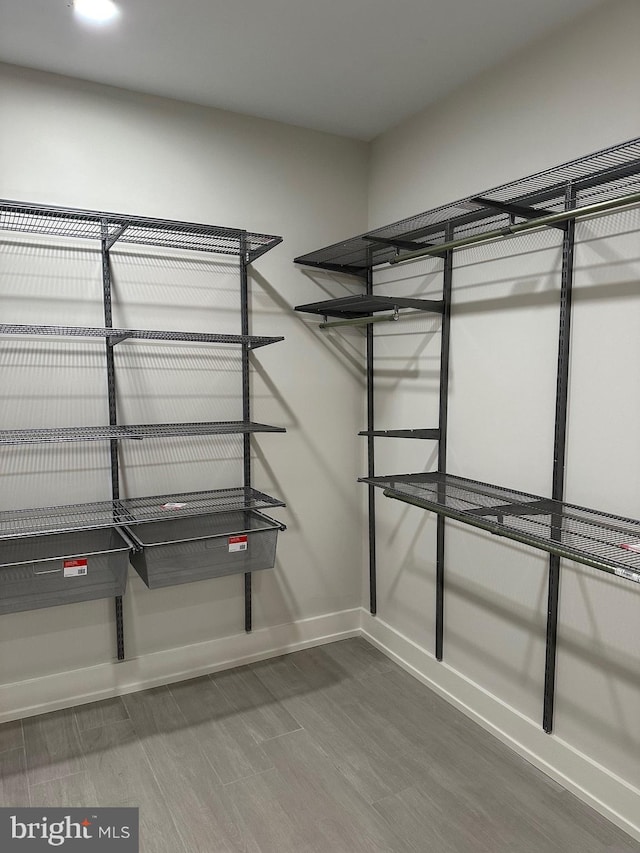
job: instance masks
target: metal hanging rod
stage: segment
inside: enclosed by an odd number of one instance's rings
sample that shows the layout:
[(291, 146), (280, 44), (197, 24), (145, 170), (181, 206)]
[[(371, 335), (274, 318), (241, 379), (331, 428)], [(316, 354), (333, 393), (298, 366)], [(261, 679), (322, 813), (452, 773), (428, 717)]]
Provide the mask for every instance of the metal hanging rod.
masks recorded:
[(547, 226), (553, 226), (559, 223), (592, 215), (640, 203), (640, 191), (628, 195), (544, 216), (521, 223), (514, 224), (480, 234), (446, 242), (438, 245), (398, 255), (389, 260), (389, 264), (396, 264), (426, 256), (439, 255), (446, 251), (460, 248), (470, 245), (494, 240), (524, 231)]
[[(369, 325), (380, 322), (397, 321), (399, 318), (399, 313), (397, 308), (393, 314), (388, 314), (373, 316), (368, 316), (330, 321), (326, 321), (319, 324), (318, 328), (323, 329), (327, 329), (345, 326), (356, 326)], [(422, 313), (420, 312), (410, 312), (413, 313)]]

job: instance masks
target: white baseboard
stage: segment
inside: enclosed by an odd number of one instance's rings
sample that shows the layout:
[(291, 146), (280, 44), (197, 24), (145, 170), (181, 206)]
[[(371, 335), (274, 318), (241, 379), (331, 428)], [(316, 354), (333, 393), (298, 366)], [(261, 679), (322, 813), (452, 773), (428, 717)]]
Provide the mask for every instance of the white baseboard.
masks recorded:
[(0, 686), (0, 723), (100, 700), (178, 681), (245, 664), (360, 634), (360, 607), (320, 616), (191, 645), (152, 653), (118, 663), (107, 663)]
[(432, 655), (380, 619), (363, 610), (361, 621), (363, 637), (406, 670), (530, 762), (640, 842), (640, 791), (558, 737), (544, 733), (539, 724), (525, 716), (444, 663), (438, 663)]

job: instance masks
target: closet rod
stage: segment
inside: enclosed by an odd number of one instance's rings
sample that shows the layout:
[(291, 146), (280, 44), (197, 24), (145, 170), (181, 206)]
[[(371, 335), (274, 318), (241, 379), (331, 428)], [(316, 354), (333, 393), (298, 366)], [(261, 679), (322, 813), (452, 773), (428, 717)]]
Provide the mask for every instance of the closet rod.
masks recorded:
[(389, 264), (395, 264), (429, 255), (440, 255), (445, 251), (461, 248), (465, 246), (493, 240), (528, 230), (553, 225), (557, 223), (580, 218), (640, 203), (640, 191), (628, 195), (544, 216), (521, 223), (514, 224), (480, 234), (458, 239), (422, 249), (395, 256), (389, 260)]
[[(327, 329), (344, 326), (354, 326), (369, 325), (380, 322), (395, 321), (399, 319), (399, 315), (397, 311), (395, 313), (376, 316), (368, 316), (351, 318), (325, 322), (320, 323), (318, 328), (323, 329)], [(417, 314), (422, 312), (413, 312)]]

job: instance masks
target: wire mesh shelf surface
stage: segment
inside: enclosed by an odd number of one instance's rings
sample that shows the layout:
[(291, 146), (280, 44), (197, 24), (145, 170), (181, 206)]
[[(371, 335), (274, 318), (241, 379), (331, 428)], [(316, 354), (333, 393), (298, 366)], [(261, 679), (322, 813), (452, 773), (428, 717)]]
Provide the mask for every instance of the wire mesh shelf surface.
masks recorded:
[(273, 432), (282, 433), (286, 432), (286, 428), (245, 421), (211, 422), (102, 426), (66, 427), (35, 429), (0, 430), (0, 446), (9, 445), (110, 440), (141, 440), (147, 438), (180, 437), (225, 434), (246, 434), (260, 432)]
[(42, 534), (49, 534), (123, 526), (127, 524), (156, 521), (207, 514), (266, 509), (284, 506), (283, 502), (260, 491), (246, 487), (236, 487), (208, 491), (181, 493), (50, 507), (0, 511), (0, 539), (11, 539)]
[(530, 176), (402, 220), (295, 258), (296, 263), (363, 276), (367, 269), (391, 261), (399, 248), (411, 248), (405, 245), (393, 245), (394, 241), (413, 243), (412, 248), (435, 246), (446, 241), (448, 229), (454, 229), (456, 239), (471, 233), (481, 233), (509, 225), (513, 217), (507, 212), (499, 212), (479, 202), (479, 198), (495, 201), (500, 204), (515, 204), (529, 207), (539, 205), (543, 211), (557, 212), (562, 209), (567, 186), (571, 184), (579, 202), (590, 203), (609, 197), (613, 191), (618, 197), (640, 190), (640, 138), (612, 147)]
[(342, 318), (357, 318), (364, 317), (377, 312), (404, 308), (439, 313), (443, 312), (443, 302), (439, 300), (431, 300), (415, 298), (356, 294), (349, 296), (296, 306), (294, 310), (305, 313)]
[(617, 516), (486, 483), (440, 473), (418, 474), (363, 478), (359, 481), (383, 488), (386, 495), (491, 532), (617, 575), (640, 584), (640, 521)]
[(106, 338), (112, 341), (122, 341), (130, 339), (172, 341), (220, 344), (245, 344), (251, 349), (285, 340), (284, 337), (276, 337), (204, 333), (173, 331), (151, 330), (119, 329), (112, 328), (13, 324), (0, 324), (0, 335), (44, 336)]
[(379, 430), (363, 430), (358, 433), (359, 436), (387, 437), (392, 438), (427, 439), (439, 440), (440, 436), (440, 430), (436, 428), (417, 428), (415, 429), (401, 429)]
[(216, 226), (95, 211), (58, 207), (5, 200), (0, 200), (0, 230), (42, 234), (68, 238), (105, 239), (108, 248), (116, 242), (199, 251), (240, 256), (246, 252), (248, 261), (252, 261), (281, 242), (281, 237)]

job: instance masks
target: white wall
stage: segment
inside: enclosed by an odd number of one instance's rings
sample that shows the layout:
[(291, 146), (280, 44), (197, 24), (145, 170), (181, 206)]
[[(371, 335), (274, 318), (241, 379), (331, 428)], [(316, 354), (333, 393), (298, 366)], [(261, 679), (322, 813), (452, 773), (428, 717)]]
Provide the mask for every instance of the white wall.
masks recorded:
[[(547, 560), (542, 554), (448, 522), (445, 667), (424, 669), (434, 681), (457, 675), (462, 696), (464, 682), (478, 686), (466, 708), (510, 740), (520, 739), (520, 750), (562, 777), (562, 749), (584, 762), (571, 780), (573, 788), (606, 805), (605, 811), (640, 834), (640, 771), (638, 618), (640, 587), (574, 564), (563, 562), (556, 710), (553, 760), (541, 758), (546, 747), (538, 737), (542, 711)], [(640, 101), (638, 97), (640, 6), (633, 0), (609, 3), (380, 137), (372, 146), (368, 226), (376, 227), (639, 135)], [(451, 473), (548, 495), (551, 489), (561, 233), (553, 230), (455, 253), (451, 354), (448, 469)], [(636, 209), (578, 225), (566, 488), (566, 500), (635, 518), (640, 517), (637, 372), (640, 365), (640, 212)], [(426, 662), (434, 647), (435, 517), (381, 496), (377, 499), (379, 595), (378, 621), (401, 649), (423, 649)], [(392, 331), (376, 328), (377, 410), (380, 427), (436, 426), (440, 335), (425, 322), (422, 335), (399, 323)], [(376, 282), (395, 292), (438, 295), (442, 262), (432, 258), (379, 273)], [(378, 441), (377, 473), (429, 470), (437, 465), (432, 443)], [(601, 776), (615, 778), (630, 797), (624, 804), (590, 774), (596, 765)], [(530, 721), (525, 737), (513, 735), (523, 719)], [(373, 636), (384, 637), (374, 620), (367, 623)], [(483, 704), (487, 694), (495, 700), (488, 715)]]
[[(252, 333), (285, 336), (285, 342), (257, 350), (252, 357), (253, 419), (286, 427), (287, 435), (258, 435), (254, 441), (254, 485), (287, 502), (287, 508), (272, 513), (289, 526), (280, 539), (275, 571), (254, 574), (254, 639), (244, 639), (242, 578), (237, 576), (150, 592), (132, 570), (125, 605), (127, 655), (134, 660), (154, 659), (155, 675), (163, 675), (157, 654), (171, 651), (171, 668), (205, 665), (216, 665), (215, 640), (238, 635), (238, 646), (224, 644), (224, 656), (255, 654), (277, 643), (268, 629), (358, 607), (361, 585), (354, 567), (362, 561), (358, 492), (352, 485), (358, 473), (357, 459), (345, 439), (361, 426), (362, 376), (344, 356), (308, 331), (291, 306), (317, 297), (317, 284), (292, 263), (293, 256), (365, 228), (367, 145), (338, 137), (2, 65), (0, 81), (0, 197), (217, 224), (282, 235), (285, 242), (257, 261), (250, 274)], [(6, 616), (0, 618), (0, 714), (19, 714), (25, 701), (36, 711), (41, 702), (72, 702), (69, 679), (55, 679), (55, 674), (97, 666), (90, 689), (106, 690), (125, 676), (132, 682), (145, 671), (112, 667), (115, 639), (111, 599)], [(217, 256), (118, 246), (113, 249), (115, 326), (240, 333), (238, 266)], [(241, 419), (241, 365), (237, 350), (141, 342), (122, 345), (116, 350), (120, 417), (128, 423)], [(103, 344), (80, 340), (6, 339), (0, 342), (2, 428), (108, 423)], [(65, 246), (39, 235), (1, 235), (3, 322), (102, 325), (99, 247), (87, 241)], [(1, 449), (1, 508), (38, 506), (111, 497), (106, 443)], [(241, 438), (148, 441), (122, 448), (124, 493), (136, 496), (241, 484)], [(314, 631), (306, 624), (285, 634), (289, 641), (312, 638)], [(202, 644), (195, 663), (191, 644)]]

